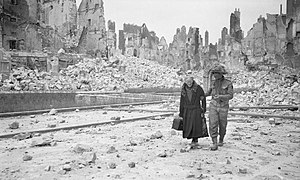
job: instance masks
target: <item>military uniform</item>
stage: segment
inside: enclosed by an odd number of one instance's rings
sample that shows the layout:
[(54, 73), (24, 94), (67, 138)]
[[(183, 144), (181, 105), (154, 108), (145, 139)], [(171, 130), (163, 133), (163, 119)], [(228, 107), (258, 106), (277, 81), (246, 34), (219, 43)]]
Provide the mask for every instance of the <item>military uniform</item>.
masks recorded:
[[(233, 98), (233, 86), (231, 81), (227, 79), (225, 79), (223, 75), (220, 79), (213, 81), (211, 86), (206, 94), (206, 96), (212, 95), (212, 99), (210, 103), (209, 112), (209, 133), (211, 137), (213, 142), (213, 146), (212, 150), (216, 150), (218, 145), (221, 146), (223, 145), (223, 140), (226, 133), (227, 121), (228, 112), (229, 108), (229, 100)], [(225, 74), (226, 73), (225, 69), (223, 69), (219, 67), (218, 67), (213, 70), (213, 72), (217, 72), (221, 74)], [(219, 143), (217, 146), (217, 138), (219, 134)]]

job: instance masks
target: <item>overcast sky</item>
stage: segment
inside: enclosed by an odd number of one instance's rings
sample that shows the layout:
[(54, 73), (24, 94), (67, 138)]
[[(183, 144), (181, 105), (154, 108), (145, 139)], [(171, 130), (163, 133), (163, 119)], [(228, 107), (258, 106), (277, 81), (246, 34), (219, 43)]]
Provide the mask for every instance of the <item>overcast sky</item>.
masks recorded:
[[(139, 25), (145, 23), (150, 31), (155, 31), (158, 37), (164, 36), (169, 44), (172, 40), (177, 28), (179, 28), (183, 25), (187, 26), (187, 31), (190, 26), (195, 27), (199, 27), (201, 36), (204, 37), (205, 30), (209, 30), (210, 42), (215, 43), (221, 35), (221, 31), (223, 27), (227, 27), (229, 30), (229, 23), (230, 15), (234, 10), (235, 8), (239, 8), (241, 13), (241, 27), (245, 35), (257, 20), (260, 14), (266, 18), (266, 13), (275, 14), (279, 14), (280, 4), (283, 4), (283, 13), (286, 13), (286, 0), (104, 0), (104, 14), (106, 22), (111, 20), (116, 22), (116, 31), (118, 36), (118, 30), (123, 29), (123, 23), (127, 23)], [(77, 0), (77, 6), (79, 6), (81, 0)]]

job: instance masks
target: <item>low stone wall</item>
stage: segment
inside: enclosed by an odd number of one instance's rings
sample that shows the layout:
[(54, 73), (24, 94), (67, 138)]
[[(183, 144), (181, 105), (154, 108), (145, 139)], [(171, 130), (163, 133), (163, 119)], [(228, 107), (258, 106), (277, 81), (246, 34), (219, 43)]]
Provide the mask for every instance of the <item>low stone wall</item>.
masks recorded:
[(23, 92), (21, 93), (0, 93), (0, 113), (15, 112), (25, 111), (40, 110), (55, 108), (62, 108), (73, 107), (88, 106), (103, 105), (114, 104), (131, 103), (140, 102), (159, 101), (168, 99), (167, 97), (158, 95), (146, 94), (127, 94), (129, 93), (120, 94), (122, 93), (110, 94), (95, 93), (89, 94), (82, 94), (74, 92), (37, 92), (33, 93), (27, 92)]

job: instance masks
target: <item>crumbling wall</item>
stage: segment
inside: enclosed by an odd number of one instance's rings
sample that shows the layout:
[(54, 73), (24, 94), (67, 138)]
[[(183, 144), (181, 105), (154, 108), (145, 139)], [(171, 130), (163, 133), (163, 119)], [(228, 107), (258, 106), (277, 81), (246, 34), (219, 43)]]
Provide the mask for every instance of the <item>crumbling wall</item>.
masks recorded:
[(48, 25), (57, 30), (57, 33), (62, 36), (70, 36), (74, 34), (76, 27), (76, 22), (77, 16), (76, 18), (77, 12), (76, 5), (76, 1), (72, 0), (64, 0), (62, 1), (51, 0), (47, 1), (44, 1), (41, 8), (42, 8), (41, 22), (42, 22)]
[(107, 42), (106, 43), (107, 37), (105, 23), (104, 12), (104, 8), (103, 1), (101, 0), (83, 0), (80, 5), (78, 9), (78, 28), (83, 30), (84, 29), (86, 30), (81, 32), (85, 34), (80, 35), (83, 37), (79, 42), (79, 46), (78, 49), (90, 54), (94, 55), (98, 55), (99, 53), (102, 57), (104, 55), (102, 54), (107, 54), (106, 46)]
[(230, 34), (234, 39), (235, 41), (240, 42), (241, 42), (242, 38), (243, 38), (243, 34), (240, 26), (240, 13), (239, 9), (235, 9), (234, 13), (231, 13), (230, 18)]

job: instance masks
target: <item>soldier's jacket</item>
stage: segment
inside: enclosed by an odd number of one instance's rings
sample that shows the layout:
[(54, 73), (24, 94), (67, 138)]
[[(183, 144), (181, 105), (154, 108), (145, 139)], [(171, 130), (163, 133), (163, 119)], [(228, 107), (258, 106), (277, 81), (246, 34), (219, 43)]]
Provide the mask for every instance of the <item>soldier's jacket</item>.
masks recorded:
[[(211, 86), (206, 94), (206, 96), (212, 95), (212, 99), (211, 104), (222, 107), (230, 105), (229, 104), (229, 100), (233, 98), (233, 85), (231, 81), (227, 79), (223, 78), (221, 80), (213, 81), (211, 85)], [(215, 94), (216, 95), (220, 95), (222, 96), (218, 99), (214, 99)]]

